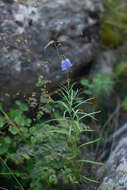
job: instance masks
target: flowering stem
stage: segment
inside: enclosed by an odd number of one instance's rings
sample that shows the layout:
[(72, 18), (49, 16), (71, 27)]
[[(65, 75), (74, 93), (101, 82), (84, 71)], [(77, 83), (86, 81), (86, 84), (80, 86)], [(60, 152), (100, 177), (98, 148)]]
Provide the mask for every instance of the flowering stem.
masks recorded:
[(63, 59), (62, 55), (60, 55), (58, 48), (56, 44), (57, 43), (54, 43), (57, 53), (58, 56), (61, 61)]

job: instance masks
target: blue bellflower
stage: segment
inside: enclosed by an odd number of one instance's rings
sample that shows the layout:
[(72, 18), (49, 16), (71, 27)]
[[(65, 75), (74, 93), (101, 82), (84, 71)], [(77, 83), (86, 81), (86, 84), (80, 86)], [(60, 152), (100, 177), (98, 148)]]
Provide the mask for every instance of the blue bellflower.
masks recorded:
[(61, 63), (61, 70), (64, 71), (65, 71), (72, 67), (72, 65), (69, 59), (65, 58), (67, 59), (62, 60)]

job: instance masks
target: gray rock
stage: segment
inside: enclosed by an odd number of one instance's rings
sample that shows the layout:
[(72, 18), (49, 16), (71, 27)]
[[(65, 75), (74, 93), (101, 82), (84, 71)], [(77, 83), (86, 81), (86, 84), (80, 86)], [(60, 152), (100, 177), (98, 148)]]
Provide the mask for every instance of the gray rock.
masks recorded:
[(51, 46), (44, 50), (44, 48), (50, 40), (60, 41), (62, 45), (59, 48), (59, 52), (72, 61), (72, 74), (74, 75), (79, 70), (92, 61), (96, 55), (99, 49), (100, 25), (103, 14), (103, 9), (100, 0), (62, 0), (56, 0), (52, 1), (48, 0), (32, 1), (21, 1), (15, 0), (10, 3), (6, 3), (9, 1), (0, 1), (0, 101), (5, 101), (5, 97), (13, 96), (15, 97), (17, 93), (26, 95), (35, 90), (35, 86), (38, 76), (43, 75), (45, 79), (48, 79), (51, 86), (55, 84), (62, 79), (66, 75), (61, 70), (60, 63), (61, 61), (58, 56), (55, 47)]
[(112, 151), (109, 158), (102, 168), (99, 169), (98, 174), (97, 174), (99, 179), (103, 179), (101, 184), (98, 190), (127, 190), (127, 139), (125, 136), (125, 132), (124, 135), (117, 143), (117, 146)]
[(114, 73), (114, 67), (118, 64), (122, 62), (127, 60), (127, 43), (125, 42), (126, 43), (121, 46), (120, 46), (116, 49), (110, 49), (102, 48), (98, 55), (96, 56), (95, 63), (92, 65), (91, 72), (92, 75), (95, 75), (99, 73), (105, 73), (111, 75)]
[(111, 50), (102, 50), (98, 55), (96, 58), (96, 60), (95, 64), (94, 64), (91, 72), (94, 74), (101, 73), (105, 73), (111, 75), (109, 74), (113, 74), (113, 68), (117, 60), (117, 55), (115, 51)]

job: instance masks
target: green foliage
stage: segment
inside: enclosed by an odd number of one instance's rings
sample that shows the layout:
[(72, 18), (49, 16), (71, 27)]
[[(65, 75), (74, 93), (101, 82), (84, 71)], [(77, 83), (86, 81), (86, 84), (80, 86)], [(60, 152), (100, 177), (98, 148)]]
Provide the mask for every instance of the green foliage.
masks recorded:
[(127, 110), (127, 95), (122, 102), (122, 108), (125, 110)]
[(111, 93), (112, 89), (113, 91), (114, 83), (111, 76), (104, 73), (99, 73), (101, 74), (97, 74), (92, 80), (93, 84), (92, 90), (93, 88), (93, 93), (96, 94), (94, 95), (98, 97), (102, 95), (107, 95), (107, 96)]
[(118, 82), (117, 87), (118, 85), (119, 92), (121, 92), (122, 96), (123, 97), (125, 98), (121, 101), (121, 105), (122, 107), (126, 112), (127, 108), (127, 98), (126, 93), (127, 95), (126, 85), (125, 81), (127, 76), (127, 61), (124, 61), (122, 62), (116, 66), (116, 70), (115, 71), (117, 79), (118, 77)]
[(33, 92), (32, 97), (29, 98), (28, 103), (29, 101), (29, 105), (32, 109), (36, 109), (37, 111), (36, 118), (33, 119), (35, 120), (39, 120), (43, 115), (47, 113), (48, 114), (50, 114), (52, 111), (52, 106), (53, 100), (50, 96), (46, 88), (46, 84), (49, 82), (46, 80), (44, 80), (43, 76), (40, 76), (38, 79), (37, 84), (36, 82), (36, 86), (40, 88), (41, 93), (40, 98), (39, 96), (37, 101), (36, 93), (34, 93)]
[[(29, 190), (54, 190), (61, 188), (60, 184), (70, 184), (74, 190), (77, 190), (77, 185), (87, 180), (94, 182), (96, 182), (88, 177), (90, 176), (84, 176), (84, 164), (86, 163), (98, 164), (97, 162), (91, 161), (86, 158), (82, 158), (82, 153), (87, 145), (97, 142), (100, 139), (96, 139), (82, 144), (80, 140), (81, 135), (87, 132), (93, 131), (87, 126), (83, 122), (87, 116), (94, 119), (94, 115), (98, 112), (86, 113), (80, 110), (80, 106), (89, 101), (78, 98), (78, 90), (73, 90), (74, 85), (70, 85), (70, 81), (67, 79), (67, 86), (62, 88), (60, 92), (61, 98), (59, 101), (54, 101), (50, 96), (46, 88), (47, 81), (44, 80), (42, 76), (40, 76), (37, 83), (37, 87), (41, 87), (41, 95), (37, 98), (34, 92), (28, 101), (29, 106), (16, 100), (17, 109), (11, 109), (7, 114), (0, 105), (0, 127), (1, 131), (0, 132), (3, 138), (0, 141), (0, 160), (2, 164), (0, 171), (6, 178), (10, 177), (9, 179), (13, 178), (13, 189), (19, 189), (23, 190), (27, 188)], [(29, 117), (31, 110), (35, 112), (33, 118)], [(56, 42), (50, 41), (47, 45), (47, 47)], [(56, 47), (59, 58), (61, 58), (57, 46)], [(64, 70), (68, 71), (66, 66)]]
[(117, 46), (122, 42), (124, 41), (124, 35), (126, 34), (127, 30), (127, 2), (124, 0), (118, 1), (120, 0), (106, 0), (108, 1), (103, 0), (102, 1), (104, 5), (105, 14), (104, 15), (104, 21), (102, 27), (102, 41), (104, 45), (110, 45)]
[(37, 87), (42, 87), (45, 83), (46, 85), (46, 82), (43, 77), (42, 74), (38, 79), (37, 83), (36, 84)]
[[(90, 141), (80, 145), (80, 134), (93, 131), (82, 122), (86, 117), (90, 117), (94, 119), (94, 113), (85, 113), (79, 110), (80, 104), (84, 104), (87, 100), (84, 101), (78, 98), (77, 97), (78, 91), (74, 91), (68, 80), (68, 87), (63, 87), (60, 93), (63, 99), (56, 102), (52, 101), (52, 105), (60, 105), (55, 107), (60, 109), (54, 113), (50, 114), (50, 119), (44, 119), (43, 115), (48, 112), (42, 108), (42, 113), (41, 117), (33, 118), (28, 117), (30, 108), (26, 104), (16, 101), (17, 109), (12, 109), (6, 114), (1, 106), (0, 126), (2, 138), (0, 140), (0, 161), (4, 164), (0, 168), (1, 172), (7, 179), (9, 175), (15, 180), (14, 189), (18, 186), (23, 190), (27, 188), (29, 190), (39, 190), (46, 189), (48, 190), (57, 189), (57, 185), (61, 182), (64, 184), (72, 184), (75, 190), (77, 186), (81, 181), (88, 180), (93, 181), (87, 177), (82, 175), (84, 168), (84, 163), (89, 163), (96, 164), (98, 163), (85, 159), (85, 157), (82, 161), (82, 152), (87, 145), (96, 142), (97, 140)], [(44, 96), (39, 103), (42, 104), (40, 105), (50, 111), (51, 100), (46, 92), (44, 90)], [(4, 170), (7, 170), (8, 175), (4, 175)], [(60, 113), (58, 118), (58, 114), (55, 115), (55, 113)], [(4, 161), (2, 157), (6, 159)], [(11, 167), (13, 163), (13, 169)]]
[(91, 83), (86, 79), (83, 78), (81, 81), (81, 84), (86, 87), (85, 91), (84, 92), (89, 95), (91, 95), (98, 98), (101, 96), (106, 95), (108, 95), (106, 96), (110, 95), (111, 91), (112, 91), (114, 86), (114, 82), (111, 76), (106, 74), (107, 73), (98, 73), (100, 74), (96, 74), (92, 79)]
[(122, 36), (118, 28), (117, 28), (111, 24), (109, 23), (106, 22), (108, 21), (104, 21), (103, 25), (102, 23), (102, 28), (101, 39), (102, 43), (107, 46), (112, 46), (116, 47), (122, 43)]
[(116, 75), (119, 76), (127, 76), (127, 62), (125, 61), (123, 62), (121, 62), (121, 63), (117, 65), (116, 70)]

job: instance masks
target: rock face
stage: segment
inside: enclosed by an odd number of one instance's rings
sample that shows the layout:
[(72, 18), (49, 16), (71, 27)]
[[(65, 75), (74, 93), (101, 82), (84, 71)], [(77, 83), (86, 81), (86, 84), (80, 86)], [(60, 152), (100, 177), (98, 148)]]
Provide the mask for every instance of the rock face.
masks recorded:
[[(112, 145), (113, 150), (112, 150), (109, 158), (102, 168), (99, 169), (98, 173), (98, 177), (101, 179), (103, 179), (102, 183), (98, 189), (99, 190), (127, 190), (127, 122), (124, 126), (117, 131), (115, 132), (115, 136), (111, 136), (114, 138), (114, 145)], [(109, 140), (111, 141), (111, 137)]]
[(104, 48), (106, 49), (102, 48), (99, 53), (96, 57), (95, 63), (92, 66), (91, 70), (91, 74), (94, 75), (98, 73), (105, 73), (111, 75), (112, 75), (114, 71), (114, 67), (118, 64), (122, 62), (126, 62), (127, 58), (127, 42), (126, 42), (121, 46), (120, 46), (116, 49)]
[(59, 41), (61, 45), (59, 48), (59, 53), (71, 60), (73, 66), (72, 71), (74, 74), (80, 69), (84, 68), (84, 66), (92, 61), (97, 54), (99, 46), (100, 28), (101, 19), (103, 15), (103, 9), (100, 0), (62, 0), (48, 0), (32, 1), (17, 0), (9, 1), (0, 1), (0, 101), (5, 100), (5, 96), (14, 96), (18, 93), (30, 94), (33, 90), (38, 77), (42, 75), (53, 84), (61, 79), (64, 75), (61, 69), (60, 64), (61, 60), (60, 60), (55, 47), (51, 46), (45, 50), (44, 48), (48, 42), (52, 40)]
[(99, 73), (105, 73), (109, 75), (113, 74), (113, 68), (115, 64), (117, 61), (117, 56), (115, 52), (116, 51), (110, 50), (109, 49), (107, 50), (103, 51), (105, 50), (100, 51), (100, 52), (96, 58), (95, 64), (93, 64), (92, 73), (93, 75)]

